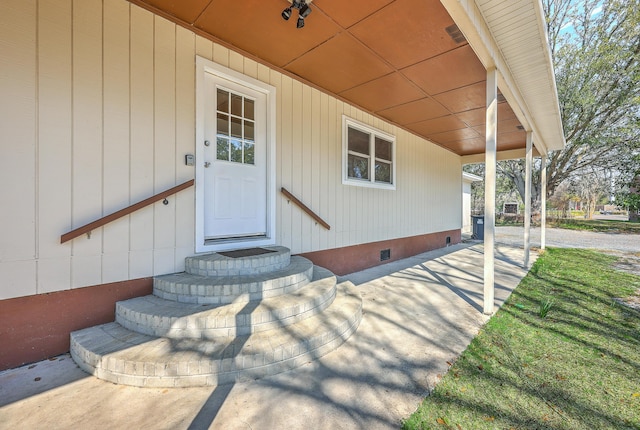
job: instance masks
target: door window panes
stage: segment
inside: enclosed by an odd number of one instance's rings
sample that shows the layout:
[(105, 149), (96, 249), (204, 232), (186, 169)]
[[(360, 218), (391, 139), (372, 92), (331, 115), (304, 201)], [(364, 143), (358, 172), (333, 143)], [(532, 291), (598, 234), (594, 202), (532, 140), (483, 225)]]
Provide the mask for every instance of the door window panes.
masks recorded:
[(243, 97), (239, 95), (231, 93), (231, 113), (232, 115), (242, 117), (243, 115)]
[(216, 94), (217, 98), (216, 103), (217, 108), (216, 117), (216, 160), (223, 161), (254, 165), (255, 161), (254, 155), (255, 147), (255, 101), (218, 87)]
[(240, 141), (235, 139), (231, 139), (230, 142), (230, 161), (238, 163), (242, 163), (243, 161), (243, 143)]
[(216, 152), (216, 159), (218, 160), (229, 161), (229, 140), (226, 138), (218, 137), (217, 139)]
[(254, 113), (254, 100), (244, 98), (244, 118), (248, 120), (255, 120)]
[(217, 111), (219, 112), (228, 113), (229, 111), (229, 94), (228, 92), (218, 88), (217, 93)]
[(255, 164), (254, 161), (254, 143), (245, 141), (244, 144), (244, 158), (243, 162), (246, 164)]
[(242, 138), (242, 118), (232, 117), (231, 120), (231, 136), (234, 137), (238, 138)]
[(250, 141), (254, 141), (255, 136), (254, 135), (254, 122), (252, 121), (245, 120), (244, 123), (244, 139)]
[(229, 136), (229, 116), (223, 113), (218, 113), (217, 116), (217, 136)]

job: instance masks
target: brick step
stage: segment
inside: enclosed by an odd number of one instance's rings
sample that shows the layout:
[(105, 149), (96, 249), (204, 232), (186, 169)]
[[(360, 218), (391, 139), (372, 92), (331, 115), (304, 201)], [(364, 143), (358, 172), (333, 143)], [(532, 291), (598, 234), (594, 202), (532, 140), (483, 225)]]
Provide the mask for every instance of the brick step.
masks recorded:
[(313, 264), (308, 260), (299, 256), (292, 256), (290, 260), (290, 264), (284, 268), (267, 273), (221, 277), (211, 277), (182, 273), (159, 276), (154, 278), (153, 294), (163, 299), (185, 303), (206, 304), (216, 304), (245, 303), (273, 297), (293, 292), (305, 285), (313, 278)]
[(328, 270), (315, 266), (311, 282), (292, 293), (254, 302), (219, 305), (204, 305), (183, 303), (170, 301), (151, 295), (123, 301), (116, 304), (116, 322), (130, 330), (148, 335), (175, 339), (190, 338), (211, 339), (233, 337), (271, 329), (276, 327), (289, 325), (307, 318), (321, 312), (331, 304), (335, 296), (336, 277)]
[[(239, 255), (235, 257), (226, 256), (220, 253), (212, 253), (185, 258), (185, 271), (190, 274), (202, 276), (215, 277), (222, 277), (242, 275), (251, 275), (274, 272), (286, 268), (290, 263), (290, 249), (280, 246), (268, 246), (254, 249), (231, 251), (231, 255)], [(256, 252), (270, 251), (255, 255), (250, 255)], [(246, 256), (241, 256), (245, 253), (250, 254)]]
[(86, 371), (102, 379), (119, 384), (148, 387), (215, 386), (241, 380), (249, 380), (279, 373), (291, 369), (318, 358), (339, 347), (357, 329), (362, 317), (362, 301), (356, 287), (349, 282), (338, 284), (336, 299), (324, 312), (290, 325), (222, 341), (157, 338), (131, 331), (115, 322), (71, 333), (71, 354), (78, 365)]

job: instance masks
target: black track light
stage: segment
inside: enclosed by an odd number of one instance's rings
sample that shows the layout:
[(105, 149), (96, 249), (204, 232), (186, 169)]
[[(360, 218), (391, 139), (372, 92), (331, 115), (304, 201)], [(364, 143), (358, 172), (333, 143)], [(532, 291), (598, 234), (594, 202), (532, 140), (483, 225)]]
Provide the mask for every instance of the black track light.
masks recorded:
[[(296, 27), (299, 28), (303, 28), (305, 24), (304, 19), (311, 13), (311, 9), (307, 3), (307, 0), (290, 0), (292, 4), (291, 6), (283, 10), (281, 14), (282, 18), (286, 21), (288, 21), (292, 14), (292, 9), (298, 9), (298, 17)], [(313, 0), (308, 0), (310, 2)]]
[(307, 4), (303, 4), (299, 11), (299, 14), (300, 18), (304, 19), (305, 18), (311, 13), (311, 9)]

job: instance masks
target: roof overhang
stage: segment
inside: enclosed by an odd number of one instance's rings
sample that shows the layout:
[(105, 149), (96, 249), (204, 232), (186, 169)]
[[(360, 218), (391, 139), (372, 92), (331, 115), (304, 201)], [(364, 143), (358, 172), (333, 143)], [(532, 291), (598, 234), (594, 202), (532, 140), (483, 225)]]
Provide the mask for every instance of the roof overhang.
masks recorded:
[(526, 143), (526, 131), (532, 131), (534, 144), (541, 153), (564, 146), (555, 82), (539, 0), (350, 0), (346, 2), (331, 0), (314, 0), (304, 28), (296, 29), (297, 11), (288, 22), (281, 18), (281, 11), (290, 5), (289, 0), (247, 0), (243, 1), (197, 0), (178, 2), (174, 0), (130, 0), (130, 1), (258, 62), (332, 95), (412, 133), (425, 138), (461, 156), (472, 156), (485, 153), (486, 68), (495, 66), (499, 73), (498, 133), (497, 144), (499, 152), (522, 150)]
[[(516, 149), (497, 152), (496, 157), (497, 161), (512, 160), (522, 159), (526, 157), (526, 151), (525, 147), (520, 149)], [(465, 155), (461, 157), (461, 164), (476, 164), (485, 162), (485, 154), (472, 154), (470, 155)], [(532, 157), (539, 157), (543, 154), (535, 147), (532, 147)]]
[(534, 144), (541, 154), (545, 154), (549, 151), (562, 149), (566, 145), (562, 124), (552, 59), (545, 24), (545, 19), (540, 0), (487, 0), (478, 2), (472, 1), (442, 0), (442, 2), (463, 32), (485, 67), (497, 67), (499, 78), (499, 85), (505, 97), (514, 108), (514, 112), (526, 129), (532, 131)]
[(463, 172), (463, 177), (462, 177), (464, 182), (468, 182), (469, 183), (473, 182), (482, 181), (483, 179), (483, 177), (466, 172)]

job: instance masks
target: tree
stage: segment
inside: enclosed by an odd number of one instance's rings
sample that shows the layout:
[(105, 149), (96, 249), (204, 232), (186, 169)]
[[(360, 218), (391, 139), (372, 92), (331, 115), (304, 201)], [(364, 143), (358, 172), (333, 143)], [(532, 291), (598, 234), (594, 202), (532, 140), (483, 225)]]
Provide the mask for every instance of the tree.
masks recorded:
[[(629, 211), (629, 219), (632, 221), (638, 221), (638, 216), (640, 212), (640, 167), (638, 167), (625, 177), (621, 178), (619, 191), (616, 195), (616, 200), (617, 204), (628, 209)], [(640, 155), (636, 157), (639, 165), (640, 163)]]
[(581, 201), (585, 203), (584, 209), (585, 211), (585, 217), (591, 219), (595, 210), (597, 204), (606, 196), (609, 185), (607, 178), (598, 171), (594, 169), (584, 173), (571, 182), (571, 186), (575, 193), (575, 194), (580, 196)]
[(556, 209), (559, 213), (559, 218), (568, 218), (570, 215), (570, 202), (574, 200), (577, 197), (573, 194), (572, 194), (568, 183), (561, 183), (556, 189), (554, 193), (549, 200), (549, 207)]
[[(562, 150), (550, 153), (547, 162), (547, 194), (552, 195), (558, 186), (565, 181), (593, 171), (614, 170), (622, 173), (632, 171), (637, 168), (640, 136), (640, 0), (542, 0), (547, 20), (547, 28), (556, 77), (559, 101), (567, 147)], [(524, 200), (524, 160), (511, 160), (499, 163), (498, 171), (511, 180)], [(541, 191), (539, 169), (534, 167), (532, 181), (532, 199), (534, 208), (538, 207)]]

